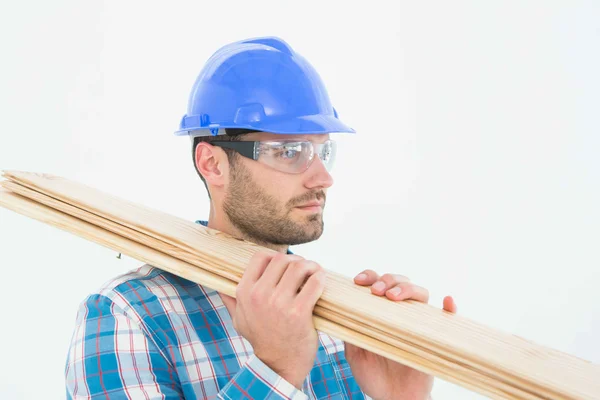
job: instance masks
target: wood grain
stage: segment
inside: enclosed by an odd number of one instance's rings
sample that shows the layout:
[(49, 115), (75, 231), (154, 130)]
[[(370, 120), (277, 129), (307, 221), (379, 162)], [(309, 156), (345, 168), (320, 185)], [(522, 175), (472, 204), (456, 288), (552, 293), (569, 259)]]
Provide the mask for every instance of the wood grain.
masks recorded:
[[(538, 345), (519, 337), (486, 327), (459, 315), (453, 315), (428, 305), (411, 301), (395, 302), (371, 294), (369, 289), (355, 285), (350, 278), (329, 271), (325, 290), (315, 309), (315, 317), (321, 317), (328, 324), (347, 329), (352, 338), (363, 336), (371, 339), (369, 346), (387, 345), (401, 352), (389, 357), (402, 357), (403, 362), (416, 368), (489, 395), (493, 392), (507, 398), (600, 398), (600, 367), (579, 358)], [(8, 171), (3, 174), (10, 181), (2, 181), (2, 186), (20, 195), (32, 198), (38, 206), (48, 204), (47, 210), (57, 210), (151, 249), (159, 250), (164, 255), (204, 270), (235, 285), (239, 280), (251, 256), (257, 251), (271, 251), (188, 221), (126, 201), (84, 185), (51, 175)], [(360, 342), (354, 343), (366, 349), (367, 344)], [(2, 191), (3, 198), (7, 198), (7, 191)]]
[[(79, 219), (32, 201), (15, 193), (0, 188), (0, 205), (26, 216), (30, 217), (81, 237), (149, 264), (234, 297), (236, 283), (123, 237)], [(343, 340), (397, 361), (486, 395), (494, 399), (536, 399), (540, 398), (505, 385), (498, 386), (494, 380), (487, 377), (478, 378), (473, 374), (460, 374), (462, 368), (429, 361), (374, 339), (362, 333), (354, 331), (315, 315), (314, 322), (317, 329)], [(3, 181), (2, 186), (6, 186)]]

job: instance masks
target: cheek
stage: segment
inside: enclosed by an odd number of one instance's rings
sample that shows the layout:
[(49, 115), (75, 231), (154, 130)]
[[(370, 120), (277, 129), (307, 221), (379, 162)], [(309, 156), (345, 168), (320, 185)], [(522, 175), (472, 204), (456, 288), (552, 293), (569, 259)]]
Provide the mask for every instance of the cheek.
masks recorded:
[(280, 206), (284, 207), (287, 203), (290, 200), (300, 192), (301, 194), (301, 184), (296, 176), (275, 171), (274, 171), (269, 168), (266, 170), (262, 169), (253, 173), (255, 173), (254, 178), (261, 188), (266, 194), (275, 199)]
[(294, 190), (294, 181), (287, 176), (278, 176), (279, 174), (275, 175), (271, 175), (266, 181), (264, 186), (270, 196), (278, 200), (276, 201), (283, 206), (293, 197), (297, 190)]
[(277, 171), (259, 163), (253, 163), (251, 162), (245, 165), (251, 177), (251, 183), (257, 190), (274, 199), (279, 207), (287, 209), (288, 202), (294, 198), (307, 193), (303, 185), (302, 174), (289, 174)]

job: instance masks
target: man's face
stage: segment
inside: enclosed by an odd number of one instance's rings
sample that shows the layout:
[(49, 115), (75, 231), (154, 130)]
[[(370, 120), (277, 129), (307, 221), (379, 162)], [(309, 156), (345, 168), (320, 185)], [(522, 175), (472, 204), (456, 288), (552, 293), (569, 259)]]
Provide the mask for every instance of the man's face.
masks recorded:
[[(236, 160), (230, 164), (230, 178), (223, 204), (224, 211), (234, 226), (254, 241), (279, 245), (293, 245), (314, 241), (320, 237), (324, 229), (323, 214), (327, 190), (334, 181), (316, 154), (309, 168), (304, 172), (297, 174), (283, 173), (260, 162), (236, 154)], [(286, 139), (308, 140), (316, 144), (324, 142), (329, 139), (329, 134), (311, 135), (279, 135), (261, 132), (245, 135), (242, 140), (249, 141), (281, 140)], [(322, 207), (299, 207), (315, 201), (321, 202)]]

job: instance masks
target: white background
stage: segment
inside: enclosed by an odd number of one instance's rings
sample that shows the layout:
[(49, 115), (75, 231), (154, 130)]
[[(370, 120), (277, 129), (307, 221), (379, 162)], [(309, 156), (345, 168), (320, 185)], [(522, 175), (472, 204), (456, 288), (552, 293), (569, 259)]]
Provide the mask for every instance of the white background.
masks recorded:
[[(519, 1), (493, 2), (302, 1), (202, 2), (97, 1), (5, 2), (0, 7), (0, 169), (16, 169), (61, 175), (190, 220), (207, 217), (208, 198), (191, 162), (189, 139), (172, 135), (186, 109), (189, 91), (204, 62), (220, 45), (250, 37), (272, 35), (283, 37), (318, 69), (342, 120), (359, 131), (357, 136), (338, 135), (341, 147), (326, 210), (326, 232), (319, 241), (292, 249), (330, 269), (352, 276), (366, 268), (404, 274), (431, 291), (431, 303), (440, 307), (443, 295), (454, 294), (462, 315), (600, 364), (600, 187), (600, 7), (598, 2)], [(106, 280), (141, 264), (127, 257), (119, 261), (113, 251), (0, 208), (1, 334), (0, 399), (64, 398), (63, 369), (78, 304)], [(482, 397), (437, 379), (433, 395), (437, 399), (477, 399)]]

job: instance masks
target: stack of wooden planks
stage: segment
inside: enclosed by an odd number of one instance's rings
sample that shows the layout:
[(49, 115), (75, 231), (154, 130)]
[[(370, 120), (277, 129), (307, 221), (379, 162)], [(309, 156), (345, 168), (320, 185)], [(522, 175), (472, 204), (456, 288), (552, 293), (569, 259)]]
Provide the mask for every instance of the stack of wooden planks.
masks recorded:
[[(496, 399), (600, 399), (600, 366), (570, 355), (531, 342), (517, 336), (489, 328), (459, 315), (454, 315), (432, 306), (413, 301), (394, 302), (372, 294), (368, 288), (355, 285), (351, 278), (329, 271), (326, 287), (314, 310), (314, 321), (317, 329), (338, 338), (435, 376)], [(144, 262), (234, 297), (236, 287), (252, 255), (258, 251), (272, 251), (183, 219), (127, 201), (76, 182), (52, 175), (17, 171), (4, 171), (0, 192), (0, 205), (16, 212), (52, 225)]]

